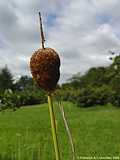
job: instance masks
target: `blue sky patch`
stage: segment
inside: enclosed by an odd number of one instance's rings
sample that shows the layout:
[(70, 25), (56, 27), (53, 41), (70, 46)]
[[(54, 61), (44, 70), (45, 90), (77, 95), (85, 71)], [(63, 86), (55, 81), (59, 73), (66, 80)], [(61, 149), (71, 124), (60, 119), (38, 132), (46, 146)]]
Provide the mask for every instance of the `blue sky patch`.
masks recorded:
[(57, 16), (55, 15), (57, 14), (49, 14), (47, 17), (47, 25), (49, 26), (53, 26)]
[(96, 18), (98, 23), (100, 24), (109, 23), (111, 21), (112, 17), (109, 15), (97, 15)]

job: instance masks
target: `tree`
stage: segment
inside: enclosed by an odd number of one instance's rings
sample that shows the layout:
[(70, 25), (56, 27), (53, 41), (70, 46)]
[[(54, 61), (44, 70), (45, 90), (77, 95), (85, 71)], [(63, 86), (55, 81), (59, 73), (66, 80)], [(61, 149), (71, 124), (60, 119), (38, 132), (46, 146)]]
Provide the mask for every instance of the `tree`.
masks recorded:
[(19, 80), (15, 83), (15, 86), (16, 90), (22, 90), (29, 89), (34, 86), (33, 81), (33, 79), (32, 78), (27, 76), (26, 74), (25, 76), (21, 76)]
[(6, 90), (4, 89), (13, 89), (13, 76), (11, 72), (10, 71), (6, 65), (5, 67), (0, 70), (0, 91), (3, 92)]
[(105, 104), (109, 103), (113, 104), (117, 106), (120, 106), (120, 55), (114, 55), (114, 58), (110, 57), (110, 60), (114, 61), (113, 62), (110, 66), (104, 67), (93, 67), (88, 70), (85, 74), (81, 75), (79, 73), (74, 75), (70, 80), (69, 78), (69, 83), (62, 84), (61, 88), (58, 92), (61, 96), (63, 100), (68, 100), (74, 102), (72, 103), (77, 103), (77, 105), (84, 106), (91, 106), (99, 104)]
[(81, 88), (85, 87), (89, 85), (94, 86), (100, 86), (104, 84), (108, 83), (106, 77), (105, 78), (106, 72), (106, 68), (104, 67), (92, 67), (94, 68), (90, 68), (84, 75), (80, 75), (79, 73), (73, 76), (70, 80), (71, 81), (70, 83), (72, 87), (77, 88)]

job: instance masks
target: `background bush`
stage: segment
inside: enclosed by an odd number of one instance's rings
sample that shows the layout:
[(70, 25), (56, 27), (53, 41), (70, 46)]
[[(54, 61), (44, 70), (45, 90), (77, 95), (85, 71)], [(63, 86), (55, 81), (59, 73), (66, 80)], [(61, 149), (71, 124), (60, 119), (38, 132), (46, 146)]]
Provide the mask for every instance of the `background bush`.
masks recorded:
[(94, 106), (99, 105), (103, 105), (109, 103), (110, 103), (116, 106), (120, 106), (120, 56), (116, 56), (114, 59), (114, 61), (110, 66), (106, 67), (95, 67), (91, 68), (83, 75), (82, 75), (79, 73), (73, 76), (67, 83), (63, 84), (62, 84), (61, 88), (56, 91), (56, 94), (62, 97), (61, 98), (61, 99), (67, 101), (72, 101), (72, 102), (77, 104), (77, 106), (86, 107)]

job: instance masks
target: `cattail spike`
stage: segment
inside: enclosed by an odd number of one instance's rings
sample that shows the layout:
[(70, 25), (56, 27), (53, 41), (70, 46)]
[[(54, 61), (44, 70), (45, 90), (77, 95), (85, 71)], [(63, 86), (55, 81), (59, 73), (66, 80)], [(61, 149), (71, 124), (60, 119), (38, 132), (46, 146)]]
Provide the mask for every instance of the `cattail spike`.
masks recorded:
[(30, 66), (32, 74), (34, 78), (34, 79), (40, 87), (48, 92), (52, 93), (55, 89), (60, 76), (60, 69), (59, 71), (60, 64), (60, 60), (59, 56), (55, 50), (51, 48), (47, 48), (43, 49), (38, 49), (32, 56), (30, 62)]
[(45, 49), (44, 45), (45, 39), (43, 29), (42, 20), (41, 13), (39, 11), (39, 15), (40, 25), (40, 30), (41, 36), (42, 48)]
[(43, 30), (41, 14), (39, 11), (40, 28), (42, 47), (42, 49), (40, 48), (33, 54), (30, 60), (30, 67), (33, 78), (41, 89), (44, 89), (48, 94), (48, 101), (50, 114), (52, 131), (53, 138), (54, 144), (55, 154), (56, 156), (56, 160), (60, 160), (60, 156), (58, 143), (56, 129), (55, 118), (53, 108), (52, 95), (51, 95), (52, 93), (55, 89), (60, 76), (60, 60), (59, 56), (55, 50), (51, 48), (45, 48), (44, 45), (45, 40)]

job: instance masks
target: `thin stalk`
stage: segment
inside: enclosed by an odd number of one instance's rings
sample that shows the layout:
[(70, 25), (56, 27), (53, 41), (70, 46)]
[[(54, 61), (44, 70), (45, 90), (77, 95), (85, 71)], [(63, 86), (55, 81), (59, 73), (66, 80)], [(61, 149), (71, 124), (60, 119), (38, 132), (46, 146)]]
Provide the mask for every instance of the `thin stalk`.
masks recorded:
[(75, 153), (75, 149), (73, 141), (72, 134), (71, 134), (69, 126), (67, 120), (64, 110), (64, 108), (61, 101), (60, 100), (59, 105), (60, 111), (64, 122), (65, 128), (67, 132), (69, 138), (70, 146), (71, 144), (72, 155), (72, 159), (75, 160), (76, 158)]
[(60, 154), (59, 149), (57, 136), (56, 129), (55, 117), (53, 107), (53, 103), (51, 94), (48, 94), (48, 101), (50, 116), (51, 122), (52, 136), (53, 136), (54, 148), (55, 152), (56, 160), (60, 160)]
[(41, 147), (39, 142), (38, 147), (38, 160), (41, 160)]
[(43, 29), (42, 20), (41, 13), (39, 11), (39, 16), (40, 28), (41, 40), (42, 44), (42, 48), (45, 49), (44, 45), (45, 39)]

